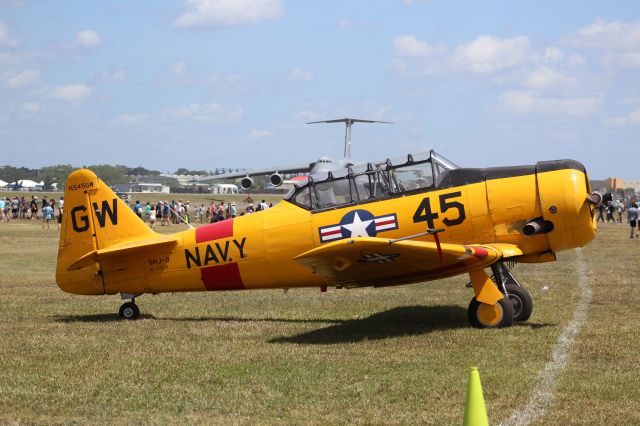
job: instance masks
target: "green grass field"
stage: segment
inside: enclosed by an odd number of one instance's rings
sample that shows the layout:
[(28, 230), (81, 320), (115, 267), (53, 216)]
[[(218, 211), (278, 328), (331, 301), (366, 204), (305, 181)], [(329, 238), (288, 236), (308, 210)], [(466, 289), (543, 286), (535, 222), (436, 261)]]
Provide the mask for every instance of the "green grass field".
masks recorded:
[[(465, 309), (472, 295), (464, 277), (393, 288), (319, 291), (311, 290), (170, 294), (138, 298), (143, 319), (131, 322), (118, 320), (117, 311), (122, 301), (116, 296), (84, 297), (67, 294), (57, 289), (54, 278), (58, 230), (42, 231), (37, 221), (0, 223), (0, 424), (461, 424), (470, 365), (479, 367), (491, 425), (503, 422), (527, 402), (560, 334), (570, 322), (580, 296), (577, 252), (560, 252), (558, 263), (516, 266), (514, 273), (534, 296), (535, 309), (529, 322), (502, 330), (479, 330), (468, 327)], [(567, 368), (559, 373), (555, 398), (535, 424), (640, 424), (640, 346), (638, 342), (640, 294), (636, 282), (640, 272), (640, 240), (629, 239), (627, 225), (602, 225), (596, 240), (581, 251), (593, 295), (586, 320), (572, 347)]]

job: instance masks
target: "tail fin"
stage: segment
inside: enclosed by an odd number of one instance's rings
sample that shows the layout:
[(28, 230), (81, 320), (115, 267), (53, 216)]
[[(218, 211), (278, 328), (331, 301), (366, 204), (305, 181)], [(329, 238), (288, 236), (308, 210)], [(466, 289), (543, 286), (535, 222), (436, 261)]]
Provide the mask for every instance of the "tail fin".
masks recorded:
[[(110, 247), (136, 243), (137, 241), (154, 239), (159, 235), (150, 230), (146, 224), (102, 181), (90, 170), (80, 168), (69, 175), (65, 184), (64, 205), (56, 272), (56, 280), (60, 288), (68, 292), (80, 294), (104, 294), (104, 284), (99, 267), (90, 257)], [(79, 265), (77, 265), (81, 259), (89, 260)]]

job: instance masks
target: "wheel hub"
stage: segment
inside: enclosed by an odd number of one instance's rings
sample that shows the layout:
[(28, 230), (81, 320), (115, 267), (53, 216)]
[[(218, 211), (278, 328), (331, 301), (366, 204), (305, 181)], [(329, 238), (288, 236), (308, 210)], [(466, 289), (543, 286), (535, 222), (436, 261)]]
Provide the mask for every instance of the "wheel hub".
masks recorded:
[(516, 317), (522, 313), (523, 307), (522, 301), (518, 296), (513, 294), (509, 294), (509, 298), (512, 303), (514, 310), (514, 314)]
[(480, 323), (487, 327), (493, 327), (497, 325), (501, 322), (503, 316), (502, 307), (498, 304), (492, 305), (481, 303), (477, 310), (477, 317)]

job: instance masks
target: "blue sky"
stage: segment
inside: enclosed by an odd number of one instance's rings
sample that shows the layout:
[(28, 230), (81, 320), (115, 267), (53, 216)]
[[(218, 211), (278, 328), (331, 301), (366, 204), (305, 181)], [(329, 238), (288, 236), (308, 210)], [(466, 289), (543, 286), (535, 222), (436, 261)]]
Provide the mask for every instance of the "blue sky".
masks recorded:
[(95, 1), (0, 0), (0, 164), (35, 167), (60, 163), (79, 165), (110, 163), (172, 171), (178, 168), (263, 167), (312, 161), (323, 155), (342, 155), (344, 128), (340, 125), (305, 125), (309, 121), (349, 117), (393, 121), (394, 125), (370, 124), (354, 125), (352, 155), (355, 161), (371, 161), (432, 148), (462, 166), (475, 167), (527, 164), (542, 160), (570, 158), (583, 162), (593, 179), (615, 176), (637, 180), (640, 143), (640, 1), (559, 1), (450, 1), (392, 0), (298, 1), (272, 0)]

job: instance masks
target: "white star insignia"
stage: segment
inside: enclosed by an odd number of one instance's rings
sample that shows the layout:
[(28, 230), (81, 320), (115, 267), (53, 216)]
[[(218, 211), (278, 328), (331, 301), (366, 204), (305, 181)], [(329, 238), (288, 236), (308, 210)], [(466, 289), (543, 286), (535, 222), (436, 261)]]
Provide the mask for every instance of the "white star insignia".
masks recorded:
[(359, 216), (357, 212), (356, 212), (352, 223), (343, 225), (342, 226), (351, 232), (351, 237), (365, 237), (369, 236), (369, 235), (366, 229), (374, 220), (368, 220), (362, 221)]

